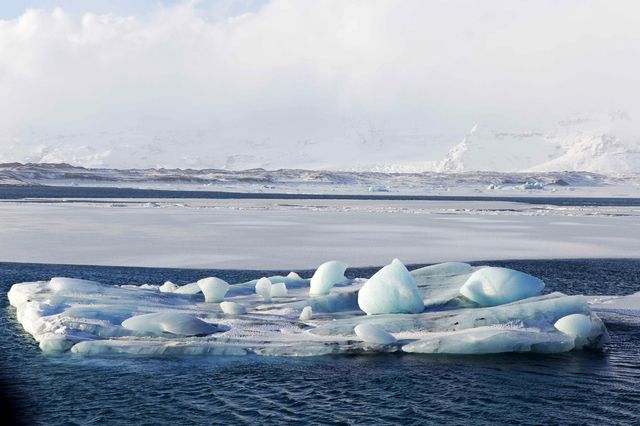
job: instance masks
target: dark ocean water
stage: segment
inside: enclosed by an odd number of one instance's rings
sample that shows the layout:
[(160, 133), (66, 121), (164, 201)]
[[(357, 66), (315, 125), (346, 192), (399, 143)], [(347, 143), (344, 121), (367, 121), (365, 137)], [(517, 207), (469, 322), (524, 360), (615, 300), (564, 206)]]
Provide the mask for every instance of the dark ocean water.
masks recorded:
[[(219, 271), (0, 263), (0, 377), (7, 400), (4, 407), (0, 407), (5, 425), (12, 409), (14, 418), (29, 424), (214, 424), (218, 423), (245, 424), (311, 423), (370, 424), (638, 424), (640, 411), (640, 322), (613, 314), (604, 317), (613, 341), (605, 352), (577, 352), (555, 355), (510, 354), (483, 356), (442, 356), (402, 354), (300, 358), (248, 357), (136, 358), (81, 358), (70, 355), (44, 356), (33, 339), (23, 331), (5, 297), (12, 283), (68, 276), (97, 280), (110, 284), (159, 284), (168, 279), (181, 284), (214, 274), (226, 280), (236, 282), (261, 277), (265, 271)], [(545, 279), (548, 291), (558, 290), (570, 294), (625, 294), (640, 291), (640, 260), (547, 260), (482, 262), (519, 269)], [(349, 269), (349, 276), (370, 276), (377, 268)]]
[(46, 186), (0, 186), (0, 199), (6, 200), (48, 198), (72, 198), (77, 200), (64, 200), (68, 202), (74, 202), (110, 198), (122, 198), (126, 199), (145, 198), (168, 199), (303, 199), (322, 200), (326, 199), (347, 200), (412, 200), (435, 201), (497, 201), (564, 206), (640, 206), (640, 198), (614, 197), (600, 197), (524, 196), (501, 196), (481, 195), (475, 196), (445, 195), (398, 195), (382, 193), (362, 194), (307, 194), (244, 192), (239, 192), (187, 190), (168, 190), (104, 187)]

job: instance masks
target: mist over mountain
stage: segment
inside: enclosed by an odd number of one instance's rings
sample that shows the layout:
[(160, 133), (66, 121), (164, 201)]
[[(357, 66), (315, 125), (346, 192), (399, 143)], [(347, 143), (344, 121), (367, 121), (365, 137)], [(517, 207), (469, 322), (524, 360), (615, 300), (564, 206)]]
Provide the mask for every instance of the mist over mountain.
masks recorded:
[(434, 170), (579, 170), (620, 173), (637, 171), (640, 100), (640, 2), (556, 1), (517, 2), (456, 0), (451, 2), (326, 0), (312, 3), (281, 0), (246, 2), (221, 11), (219, 1), (156, 1), (154, 6), (96, 3), (59, 0), (60, 7), (52, 8), (50, 2), (33, 2), (35, 7), (0, 17), (0, 162), (66, 163), (89, 167), (126, 168), (307, 169), (403, 172)]

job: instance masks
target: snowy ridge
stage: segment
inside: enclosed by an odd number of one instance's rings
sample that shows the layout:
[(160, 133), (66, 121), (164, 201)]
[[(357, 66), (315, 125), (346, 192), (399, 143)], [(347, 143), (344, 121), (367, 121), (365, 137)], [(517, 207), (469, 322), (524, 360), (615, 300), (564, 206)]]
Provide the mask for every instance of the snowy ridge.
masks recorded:
[(523, 171), (547, 172), (567, 170), (576, 171), (584, 171), (615, 176), (640, 173), (640, 139), (635, 124), (626, 113), (619, 112), (604, 119), (594, 120), (586, 118), (578, 118), (561, 122), (553, 129), (542, 131), (500, 131), (479, 123), (474, 126), (459, 144), (454, 145), (437, 165), (436, 170), (443, 172), (486, 171), (518, 172)]
[(509, 189), (533, 191), (579, 188), (591, 188), (626, 185), (640, 186), (640, 175), (633, 174), (614, 177), (586, 172), (534, 172), (512, 173), (488, 172), (445, 172), (395, 173), (288, 169), (275, 170), (253, 169), (240, 171), (212, 169), (129, 169), (87, 168), (62, 164), (33, 164), (9, 163), (0, 165), (0, 185), (32, 185), (142, 187), (198, 190), (211, 189), (227, 189), (256, 191), (341, 192), (379, 192), (424, 193), (458, 191), (476, 192), (482, 190)]

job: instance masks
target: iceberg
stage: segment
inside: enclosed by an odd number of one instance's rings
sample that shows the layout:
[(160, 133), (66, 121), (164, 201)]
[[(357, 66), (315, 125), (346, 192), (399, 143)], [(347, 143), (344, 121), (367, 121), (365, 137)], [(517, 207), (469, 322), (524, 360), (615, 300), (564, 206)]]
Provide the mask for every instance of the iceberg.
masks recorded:
[(460, 294), (482, 306), (492, 306), (509, 303), (519, 300), (535, 296), (540, 294), (545, 285), (543, 281), (526, 273), (506, 268), (496, 267), (485, 267), (476, 271), (469, 277), (460, 290)]
[(280, 298), (287, 297), (287, 289), (286, 285), (283, 281), (282, 283), (278, 283), (272, 284), (270, 291), (270, 294), (272, 298)]
[(302, 311), (299, 317), (300, 320), (303, 321), (308, 321), (312, 318), (313, 314), (312, 307), (310, 306), (305, 306)]
[(262, 297), (265, 302), (271, 302), (272, 298), (271, 293), (272, 285), (271, 281), (267, 278), (263, 276), (255, 285), (255, 289), (256, 293)]
[(197, 281), (197, 285), (201, 290), (205, 297), (205, 302), (211, 302), (215, 303), (220, 302), (225, 299), (224, 298), (229, 288), (229, 284), (223, 280), (215, 277), (209, 277)]
[(398, 259), (394, 259), (391, 264), (384, 267), (374, 274), (364, 285), (360, 290), (358, 296), (358, 304), (361, 310), (370, 315), (396, 313), (418, 313), (424, 311), (424, 304), (414, 279), (406, 268)]
[(345, 273), (347, 266), (345, 263), (337, 261), (329, 261), (320, 265), (315, 272), (311, 279), (309, 295), (311, 296), (326, 295), (336, 283), (342, 282), (346, 280)]
[[(552, 353), (601, 348), (610, 340), (606, 327), (593, 310), (593, 306), (637, 313), (639, 296), (568, 296), (558, 292), (524, 297), (534, 292), (535, 278), (509, 270), (497, 275), (518, 278), (497, 286), (491, 280), (493, 294), (484, 287), (482, 297), (502, 297), (501, 301), (518, 296), (513, 302), (484, 306), (461, 295), (461, 289), (478, 272), (489, 270), (458, 263), (435, 265), (409, 272), (399, 260), (395, 260), (368, 278), (357, 278), (332, 286), (329, 294), (309, 296), (311, 282), (296, 275), (281, 276), (277, 275), (229, 285), (227, 292), (214, 294), (213, 298), (225, 297), (220, 304), (202, 303), (202, 297), (188, 297), (201, 291), (211, 299), (210, 291), (226, 287), (215, 279), (184, 285), (105, 285), (97, 282), (57, 277), (50, 280), (14, 284), (7, 295), (22, 328), (33, 336), (44, 354), (72, 353), (84, 356), (120, 356), (231, 355), (308, 356), (389, 352), (480, 354), (507, 352)], [(511, 294), (505, 299), (502, 292)]]

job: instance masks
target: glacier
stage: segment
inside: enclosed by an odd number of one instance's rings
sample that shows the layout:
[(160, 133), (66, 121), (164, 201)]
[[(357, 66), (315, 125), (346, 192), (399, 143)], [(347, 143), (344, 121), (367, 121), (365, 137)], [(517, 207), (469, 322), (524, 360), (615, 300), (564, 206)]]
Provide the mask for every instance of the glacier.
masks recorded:
[[(345, 279), (332, 284), (326, 294), (309, 296), (311, 281), (291, 272), (288, 276), (272, 276), (224, 286), (222, 281), (207, 279), (184, 285), (110, 285), (74, 278), (55, 277), (49, 280), (14, 284), (8, 293), (10, 304), (14, 307), (17, 320), (47, 354), (71, 353), (84, 356), (128, 356), (228, 355), (303, 356), (398, 352), (430, 354), (485, 354), (505, 352), (551, 353), (602, 349), (609, 341), (608, 331), (596, 312), (619, 307), (626, 312), (640, 312), (640, 296), (617, 297), (613, 296), (588, 297), (555, 293), (542, 294), (542, 287), (535, 285), (537, 278), (512, 270), (505, 270), (493, 275), (490, 290), (505, 289), (518, 297), (496, 298), (489, 304), (466, 297), (464, 287), (481, 275), (486, 276), (492, 268), (452, 262), (429, 266), (410, 271), (395, 258), (370, 278)], [(214, 300), (225, 299), (220, 303), (213, 303), (208, 283), (215, 287)]]

